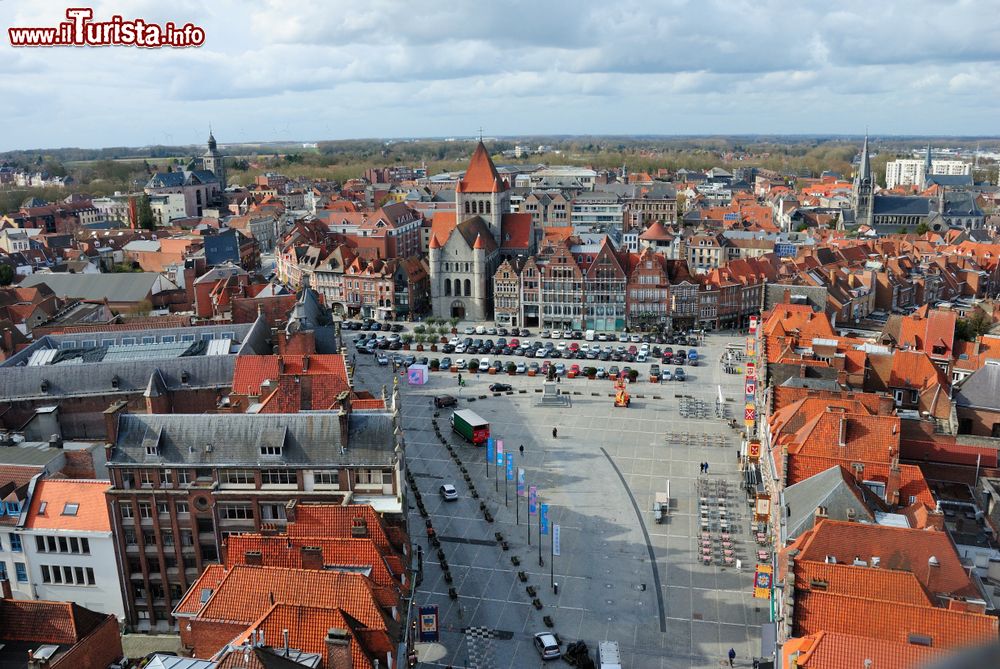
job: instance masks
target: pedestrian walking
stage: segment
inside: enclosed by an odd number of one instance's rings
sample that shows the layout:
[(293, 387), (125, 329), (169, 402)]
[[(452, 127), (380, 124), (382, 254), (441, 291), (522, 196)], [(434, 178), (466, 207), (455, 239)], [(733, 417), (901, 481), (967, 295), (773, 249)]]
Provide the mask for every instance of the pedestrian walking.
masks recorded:
[(553, 427), (552, 432), (552, 436), (553, 438), (557, 438), (557, 428)]
[(708, 474), (709, 472), (709, 463), (706, 462), (705, 465), (705, 473)]
[(730, 667), (734, 667), (734, 662), (736, 655), (734, 648), (730, 648), (728, 654), (729, 663)]
[(519, 448), (520, 455), (523, 457), (524, 453), (524, 447), (522, 443)]
[(457, 378), (458, 380), (458, 385), (461, 386), (462, 384), (462, 377), (461, 373), (459, 373)]

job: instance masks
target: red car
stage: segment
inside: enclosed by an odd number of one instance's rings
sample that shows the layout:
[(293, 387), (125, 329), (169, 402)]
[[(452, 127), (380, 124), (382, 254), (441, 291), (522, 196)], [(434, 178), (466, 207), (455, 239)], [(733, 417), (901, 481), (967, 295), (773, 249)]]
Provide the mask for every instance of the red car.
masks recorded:
[(519, 339), (515, 337), (510, 339), (508, 346), (513, 349), (519, 347), (520, 345)]
[(569, 349), (575, 352), (579, 350), (579, 344), (576, 342), (571, 342), (569, 345)]
[(569, 371), (575, 374), (580, 374), (581, 369), (579, 365), (577, 364), (572, 364)]
[(633, 345), (628, 347), (628, 353), (632, 355), (636, 355), (637, 351), (637, 347)]

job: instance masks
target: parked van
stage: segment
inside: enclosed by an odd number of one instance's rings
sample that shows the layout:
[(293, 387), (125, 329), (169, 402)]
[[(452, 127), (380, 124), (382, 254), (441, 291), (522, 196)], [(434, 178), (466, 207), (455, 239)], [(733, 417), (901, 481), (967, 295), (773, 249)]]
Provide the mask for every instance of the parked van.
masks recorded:
[(591, 329), (586, 331), (585, 336), (585, 340), (588, 341), (594, 341), (596, 335), (595, 330)]
[(598, 648), (598, 665), (600, 669), (622, 669), (620, 649), (617, 641), (600, 641)]

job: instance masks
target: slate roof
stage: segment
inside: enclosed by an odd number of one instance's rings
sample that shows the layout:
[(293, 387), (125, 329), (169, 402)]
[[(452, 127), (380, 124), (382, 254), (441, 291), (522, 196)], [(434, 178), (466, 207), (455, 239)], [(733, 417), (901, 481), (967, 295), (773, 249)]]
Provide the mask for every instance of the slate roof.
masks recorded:
[(925, 177), (925, 188), (935, 185), (947, 187), (959, 187), (968, 186), (970, 187), (974, 185), (973, 179), (971, 174), (967, 175), (929, 175)]
[[(110, 399), (119, 394), (146, 391), (152, 373), (158, 370), (168, 388), (228, 388), (231, 382), (236, 355), (218, 355), (152, 360), (132, 360), (72, 365), (48, 366), (20, 366), (4, 369), (0, 377), (0, 396), (10, 399), (37, 399), (84, 395), (107, 395)], [(46, 390), (42, 390), (42, 381), (46, 381)], [(113, 382), (117, 378), (117, 389)]]
[[(386, 466), (392, 462), (394, 444), (391, 413), (352, 413), (349, 418), (349, 444), (341, 430), (341, 415), (333, 413), (305, 414), (202, 414), (120, 415), (117, 443), (110, 464), (153, 463), (171, 464), (175, 463), (262, 466), (272, 461), (276, 467), (305, 464)], [(283, 448), (281, 458), (261, 458), (261, 446), (277, 446)], [(147, 442), (158, 445), (158, 455), (146, 455)]]
[(786, 523), (786, 539), (794, 539), (814, 526), (817, 507), (824, 507), (827, 518), (847, 521), (849, 509), (854, 511), (858, 520), (866, 519), (870, 522), (876, 522), (872, 508), (882, 509), (877, 497), (870, 489), (858, 485), (842, 466), (837, 465), (788, 487), (784, 490), (784, 499), (789, 512)]
[(905, 215), (928, 216), (931, 211), (931, 198), (918, 196), (902, 196), (876, 195), (873, 199), (873, 215)]
[(986, 364), (967, 378), (955, 393), (954, 398), (956, 405), (966, 407), (972, 407), (993, 410), (1000, 410), (1000, 365)]
[(161, 280), (164, 287), (177, 288), (172, 283), (157, 273), (150, 272), (101, 274), (38, 273), (27, 276), (22, 282), (21, 286), (30, 287), (45, 283), (59, 298), (91, 300), (107, 300), (112, 303), (139, 302), (150, 298), (156, 280)]

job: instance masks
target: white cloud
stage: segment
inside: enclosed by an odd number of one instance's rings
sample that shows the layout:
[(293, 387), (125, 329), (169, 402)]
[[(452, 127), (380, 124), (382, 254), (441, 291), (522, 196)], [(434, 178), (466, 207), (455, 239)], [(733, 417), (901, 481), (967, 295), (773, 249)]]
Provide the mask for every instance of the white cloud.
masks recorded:
[[(389, 0), (310, 2), (306, 0), (237, 1), (99, 0), (94, 6), (97, 19), (113, 15), (202, 25), (209, 38), (201, 49), (151, 51), (125, 48), (19, 50), (0, 42), (0, 73), (6, 89), (34, 102), (29, 106), (0, 102), (5, 117), (17, 119), (18, 131), (0, 136), (0, 149), (62, 145), (144, 144), (155, 141), (200, 142), (208, 119), (214, 123), (221, 141), (336, 137), (471, 134), (482, 124), (491, 134), (610, 133), (855, 132), (867, 124), (880, 132), (991, 134), (1000, 80), (1000, 15), (973, 1), (905, 0), (790, 3), (784, 0), (667, 0), (573, 1)], [(64, 1), (0, 1), (0, 21), (6, 26), (53, 25), (64, 16)]]

